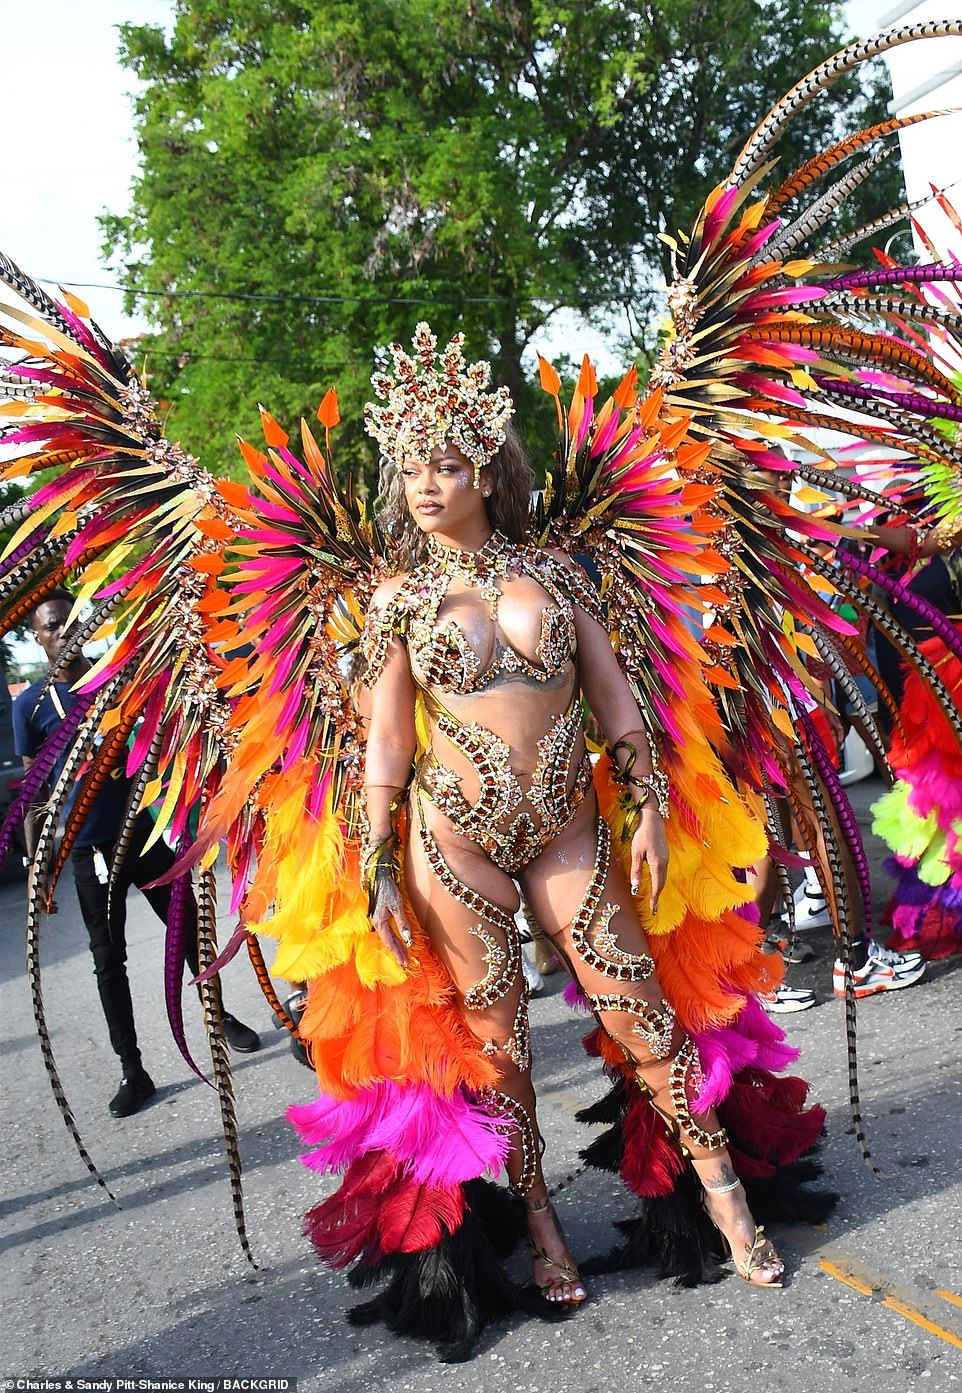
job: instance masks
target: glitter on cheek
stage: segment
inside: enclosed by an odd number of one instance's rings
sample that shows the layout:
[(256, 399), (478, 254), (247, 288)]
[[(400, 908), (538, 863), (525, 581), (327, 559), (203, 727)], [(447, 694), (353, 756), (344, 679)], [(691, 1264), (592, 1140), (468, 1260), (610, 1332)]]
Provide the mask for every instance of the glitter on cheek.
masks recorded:
[(556, 858), (559, 863), (563, 865), (568, 865), (568, 857), (567, 852), (563, 849), (559, 849), (556, 853)]

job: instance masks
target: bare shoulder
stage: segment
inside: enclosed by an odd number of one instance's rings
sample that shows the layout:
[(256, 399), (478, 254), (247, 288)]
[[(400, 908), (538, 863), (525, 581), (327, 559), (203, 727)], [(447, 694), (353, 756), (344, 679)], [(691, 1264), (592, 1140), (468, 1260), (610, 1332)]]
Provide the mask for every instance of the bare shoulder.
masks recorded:
[(556, 583), (560, 583), (572, 601), (590, 617), (605, 626), (606, 619), (598, 586), (578, 560), (559, 547), (547, 547), (540, 551), (548, 566), (554, 569)]
[(400, 594), (410, 577), (408, 573), (403, 573), (386, 578), (378, 584), (371, 597), (370, 608), (381, 610), (388, 608), (393, 600)]

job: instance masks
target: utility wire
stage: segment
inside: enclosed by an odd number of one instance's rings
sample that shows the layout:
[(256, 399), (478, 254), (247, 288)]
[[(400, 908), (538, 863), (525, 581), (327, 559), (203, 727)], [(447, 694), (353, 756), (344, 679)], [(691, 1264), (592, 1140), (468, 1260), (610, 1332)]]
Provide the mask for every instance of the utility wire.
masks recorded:
[(308, 295), (226, 291), (222, 292), (199, 290), (154, 290), (129, 286), (82, 282), (59, 281), (53, 278), (35, 277), (40, 283), (71, 289), (90, 289), (121, 292), (138, 296), (169, 299), (186, 298), (265, 303), (343, 304), (347, 303), (368, 304), (422, 304), (443, 303), (448, 304), (535, 303), (530, 297), (498, 295), (482, 296), (451, 295), (445, 296), (434, 293), (417, 296), (350, 295)]

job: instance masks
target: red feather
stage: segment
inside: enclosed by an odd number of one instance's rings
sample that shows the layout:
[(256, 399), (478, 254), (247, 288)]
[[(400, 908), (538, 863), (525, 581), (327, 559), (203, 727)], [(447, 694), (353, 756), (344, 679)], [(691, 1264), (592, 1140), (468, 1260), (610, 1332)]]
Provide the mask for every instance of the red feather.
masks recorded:
[(766, 1071), (746, 1070), (737, 1076), (727, 1097), (718, 1110), (720, 1119), (737, 1147), (753, 1156), (780, 1166), (792, 1164), (819, 1139), (824, 1125), (825, 1111), (820, 1107), (804, 1108), (809, 1086), (801, 1079), (793, 1077), (778, 1079)]
[(349, 1168), (337, 1192), (305, 1215), (304, 1232), (323, 1261), (333, 1268), (344, 1267), (361, 1257), (374, 1262), (389, 1253), (422, 1251), (435, 1246), (446, 1232), (454, 1233), (463, 1221), (465, 1204), (463, 1188), (420, 1185), (410, 1179), (395, 1160), (385, 1152), (375, 1151), (358, 1158)]
[(623, 1137), (624, 1147), (621, 1168), (621, 1176), (628, 1188), (640, 1196), (652, 1197), (667, 1195), (672, 1192), (685, 1163), (669, 1139), (664, 1120), (638, 1088), (632, 1091), (623, 1124)]
[(380, 1208), (378, 1226), (383, 1252), (415, 1252), (433, 1248), (446, 1233), (453, 1233), (460, 1226), (464, 1215), (464, 1194), (462, 1186), (434, 1187), (406, 1180), (393, 1188), (389, 1196), (385, 1196)]

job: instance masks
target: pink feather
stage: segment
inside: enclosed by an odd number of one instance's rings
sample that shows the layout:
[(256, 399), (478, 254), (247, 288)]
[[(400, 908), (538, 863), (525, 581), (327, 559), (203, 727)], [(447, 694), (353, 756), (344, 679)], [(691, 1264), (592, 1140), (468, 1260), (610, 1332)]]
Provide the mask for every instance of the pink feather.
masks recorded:
[(781, 1072), (799, 1056), (799, 1050), (786, 1044), (783, 1032), (769, 1018), (756, 1000), (750, 998), (736, 1020), (724, 1028), (702, 1032), (693, 1032), (701, 1060), (705, 1081), (698, 1094), (698, 1105), (704, 1109), (716, 1107), (724, 1100), (731, 1088), (734, 1077), (743, 1069), (748, 1068)]
[(440, 1186), (455, 1185), (489, 1172), (500, 1173), (510, 1144), (510, 1137), (498, 1131), (499, 1121), (461, 1093), (446, 1098), (433, 1094), (426, 1085), (404, 1086), (387, 1081), (361, 1091), (352, 1101), (322, 1097), (309, 1105), (289, 1108), (287, 1115), (304, 1141), (322, 1148), (301, 1158), (312, 1169), (324, 1171), (342, 1170), (367, 1151), (380, 1149), (393, 1156), (418, 1183)]

